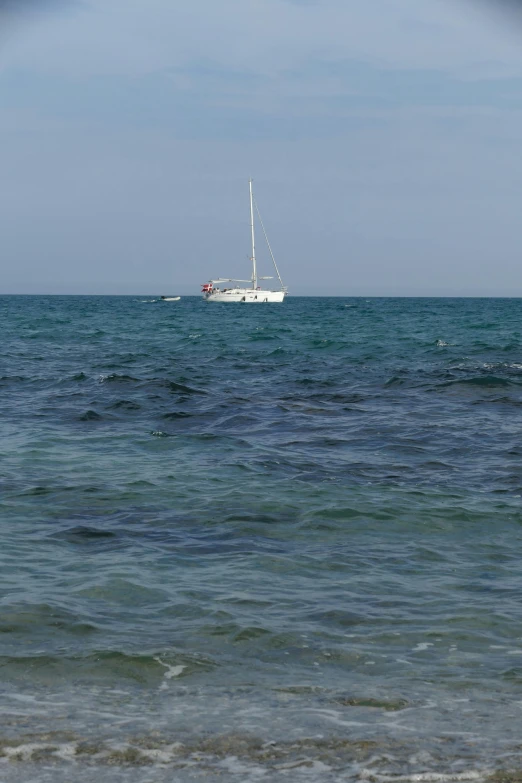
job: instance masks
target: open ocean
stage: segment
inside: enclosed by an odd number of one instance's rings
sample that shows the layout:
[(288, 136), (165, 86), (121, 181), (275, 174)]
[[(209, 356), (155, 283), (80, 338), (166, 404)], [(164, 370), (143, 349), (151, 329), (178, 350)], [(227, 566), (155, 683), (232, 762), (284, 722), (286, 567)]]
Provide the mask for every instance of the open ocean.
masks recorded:
[(194, 296), (165, 304), (152, 297), (42, 297), (0, 296), (0, 783), (150, 783), (290, 781), (371, 781), (522, 781), (522, 299), (288, 298), (282, 306), (211, 305)]

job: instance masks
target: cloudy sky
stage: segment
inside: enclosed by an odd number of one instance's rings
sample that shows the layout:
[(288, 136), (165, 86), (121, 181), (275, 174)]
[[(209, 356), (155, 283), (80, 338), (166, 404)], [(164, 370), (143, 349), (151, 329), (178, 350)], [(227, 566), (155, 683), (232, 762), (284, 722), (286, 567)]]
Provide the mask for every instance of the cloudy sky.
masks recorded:
[[(257, 198), (284, 280), (294, 294), (391, 295), (522, 295), (522, 24), (476, 0), (195, 0), (73, 0), (50, 3), (0, 0), (0, 132), (2, 161), (0, 199), (0, 293), (199, 293), (199, 284), (215, 276), (244, 276), (249, 267), (248, 177), (254, 177)], [(270, 274), (267, 255), (259, 245), (261, 271)]]

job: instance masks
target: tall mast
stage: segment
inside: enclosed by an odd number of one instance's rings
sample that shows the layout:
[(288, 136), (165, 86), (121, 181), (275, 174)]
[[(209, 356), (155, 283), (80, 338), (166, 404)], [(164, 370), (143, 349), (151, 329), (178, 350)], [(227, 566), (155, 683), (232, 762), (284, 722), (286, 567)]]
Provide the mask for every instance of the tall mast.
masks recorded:
[(257, 274), (255, 252), (254, 220), (253, 196), (252, 181), (251, 177), (249, 181), (250, 195), (250, 202), (251, 224), (252, 248), (252, 262), (253, 266), (252, 279), (252, 288), (255, 289), (257, 288)]

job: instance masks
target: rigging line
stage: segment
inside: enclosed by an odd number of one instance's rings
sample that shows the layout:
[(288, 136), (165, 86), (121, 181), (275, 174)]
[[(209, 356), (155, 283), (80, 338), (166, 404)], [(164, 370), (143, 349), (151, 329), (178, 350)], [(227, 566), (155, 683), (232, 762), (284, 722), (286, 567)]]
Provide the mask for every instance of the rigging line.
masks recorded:
[(264, 235), (271, 257), (279, 280), (281, 285), (281, 288), (284, 289), (284, 285), (277, 266), (274, 255), (271, 248), (265, 228), (261, 217), (257, 203), (254, 198), (253, 200), (256, 210)]

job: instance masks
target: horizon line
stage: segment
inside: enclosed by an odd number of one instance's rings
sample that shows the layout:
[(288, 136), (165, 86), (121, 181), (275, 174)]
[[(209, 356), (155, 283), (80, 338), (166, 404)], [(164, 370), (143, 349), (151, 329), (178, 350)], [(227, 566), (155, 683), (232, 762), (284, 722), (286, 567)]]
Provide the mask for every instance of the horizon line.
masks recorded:
[[(522, 293), (518, 295), (506, 294), (390, 294), (307, 294), (286, 295), (295, 299), (308, 298), (367, 299), (486, 299), (522, 299)], [(0, 293), (0, 297), (108, 297), (115, 298), (148, 297), (161, 299), (162, 295), (154, 293), (130, 293), (126, 294), (96, 293)], [(171, 294), (171, 296), (180, 296), (180, 298), (203, 299), (200, 294)]]

